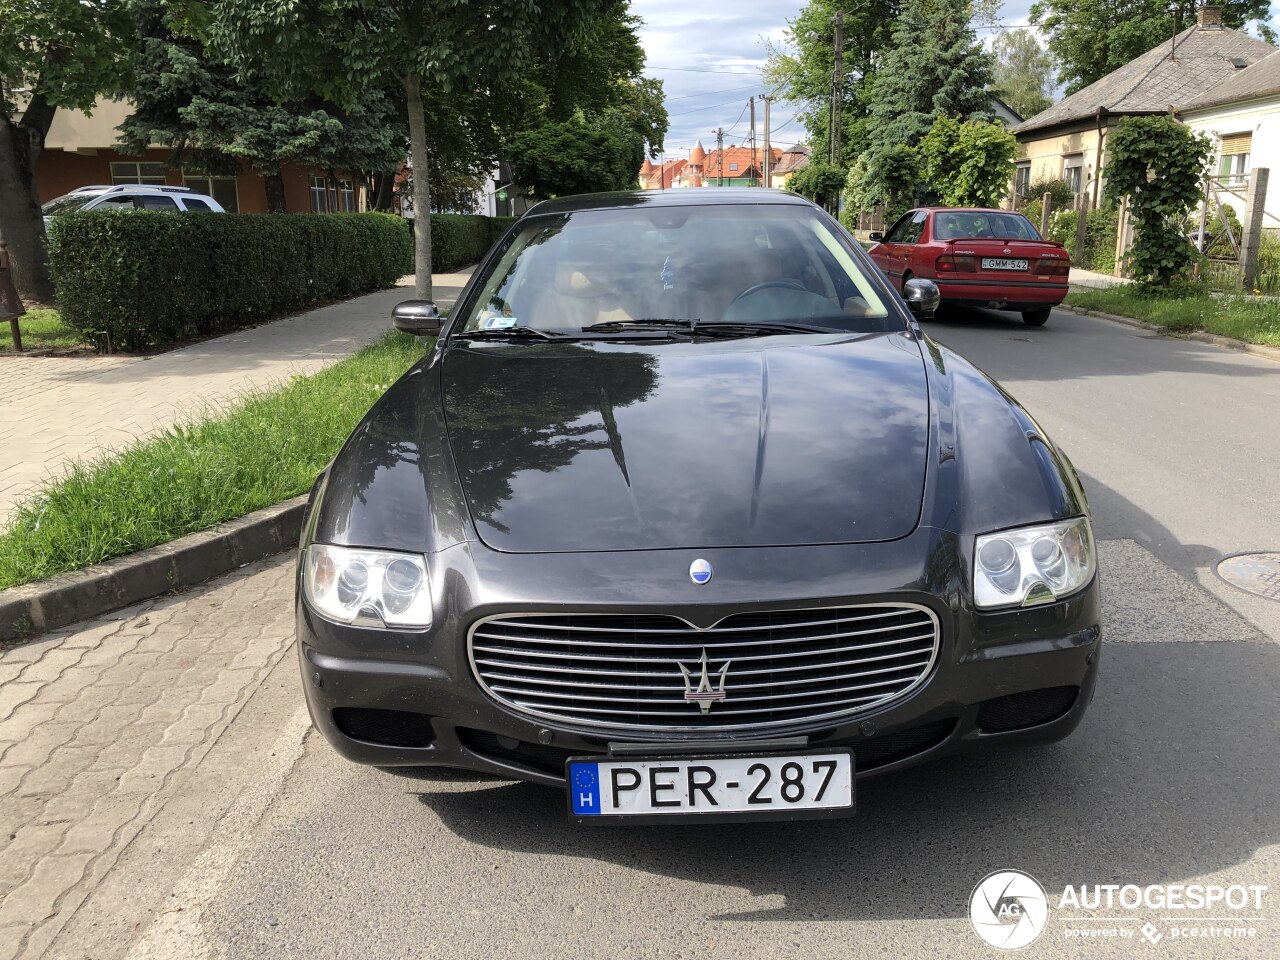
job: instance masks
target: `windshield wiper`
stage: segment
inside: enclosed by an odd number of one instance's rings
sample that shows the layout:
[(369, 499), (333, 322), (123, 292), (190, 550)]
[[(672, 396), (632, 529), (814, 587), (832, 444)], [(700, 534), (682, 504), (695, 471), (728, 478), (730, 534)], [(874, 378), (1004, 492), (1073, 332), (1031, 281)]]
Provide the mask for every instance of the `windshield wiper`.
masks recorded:
[(677, 327), (685, 329), (691, 329), (700, 322), (697, 318), (689, 319), (661, 318), (638, 318), (623, 320), (611, 320), (594, 323), (581, 328), (584, 332), (607, 331), (628, 328), (663, 327)]
[(711, 321), (697, 324), (694, 332), (700, 334), (716, 335), (720, 334), (754, 336), (794, 333), (848, 333), (846, 329), (793, 322), (783, 322), (763, 321), (759, 322), (737, 321)]
[(451, 339), (466, 340), (514, 339), (533, 339), (547, 341), (573, 339), (570, 335), (542, 330), (526, 326), (515, 326), (506, 328), (480, 329), (476, 330), (459, 332), (451, 335)]

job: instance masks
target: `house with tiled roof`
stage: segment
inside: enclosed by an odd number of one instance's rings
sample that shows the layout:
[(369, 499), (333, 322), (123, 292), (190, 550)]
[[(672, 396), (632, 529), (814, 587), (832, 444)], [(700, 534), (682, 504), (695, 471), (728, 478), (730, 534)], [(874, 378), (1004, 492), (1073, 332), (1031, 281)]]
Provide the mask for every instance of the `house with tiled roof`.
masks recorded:
[(1245, 208), (1245, 192), (1252, 168), (1265, 166), (1271, 170), (1264, 207), (1269, 212), (1263, 226), (1271, 230), (1280, 225), (1280, 166), (1280, 50), (1241, 70), (1225, 82), (1207, 91), (1178, 110), (1179, 117), (1192, 129), (1209, 137), (1214, 143), (1214, 170), (1220, 187), (1219, 198), (1243, 216)]
[(1096, 205), (1102, 194), (1100, 172), (1105, 166), (1107, 136), (1124, 116), (1160, 115), (1192, 102), (1227, 83), (1243, 71), (1274, 53), (1275, 47), (1242, 32), (1222, 27), (1221, 7), (1203, 6), (1197, 13), (1197, 23), (1124, 66), (1012, 128), (1018, 142), (1018, 158), (1013, 192), (1025, 196), (1031, 183), (1061, 178)]
[(792, 146), (782, 153), (776, 164), (771, 167), (770, 174), (770, 186), (776, 189), (786, 189), (791, 177), (800, 169), (808, 165), (811, 158), (811, 148), (805, 144), (797, 143)]
[(688, 161), (684, 159), (670, 160), (663, 160), (658, 163), (654, 163), (646, 156), (639, 173), (639, 184), (641, 189), (646, 190), (672, 189), (684, 171)]

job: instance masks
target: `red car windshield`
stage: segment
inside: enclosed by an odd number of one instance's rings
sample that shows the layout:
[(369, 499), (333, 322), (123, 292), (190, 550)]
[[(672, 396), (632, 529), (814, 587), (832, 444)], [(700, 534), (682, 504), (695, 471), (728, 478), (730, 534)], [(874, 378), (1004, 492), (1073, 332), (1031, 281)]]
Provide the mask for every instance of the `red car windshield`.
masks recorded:
[(1025, 216), (1011, 212), (981, 211), (949, 211), (936, 213), (934, 219), (934, 236), (940, 240), (977, 239), (1038, 241), (1042, 239), (1037, 230)]

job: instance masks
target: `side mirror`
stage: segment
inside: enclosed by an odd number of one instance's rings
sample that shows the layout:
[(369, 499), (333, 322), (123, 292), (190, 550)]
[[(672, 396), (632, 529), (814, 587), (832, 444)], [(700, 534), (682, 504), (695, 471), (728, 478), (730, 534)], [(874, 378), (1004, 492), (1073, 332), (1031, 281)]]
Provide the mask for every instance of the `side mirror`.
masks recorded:
[(917, 278), (910, 278), (904, 286), (904, 297), (911, 312), (918, 320), (930, 319), (934, 316), (940, 303), (940, 295), (939, 288), (932, 280)]
[(874, 242), (882, 242), (884, 238), (882, 231), (873, 231), (868, 234), (869, 241)]
[(392, 317), (395, 328), (403, 332), (416, 336), (435, 336), (440, 333), (443, 321), (435, 304), (431, 301), (419, 300), (408, 300), (394, 306)]

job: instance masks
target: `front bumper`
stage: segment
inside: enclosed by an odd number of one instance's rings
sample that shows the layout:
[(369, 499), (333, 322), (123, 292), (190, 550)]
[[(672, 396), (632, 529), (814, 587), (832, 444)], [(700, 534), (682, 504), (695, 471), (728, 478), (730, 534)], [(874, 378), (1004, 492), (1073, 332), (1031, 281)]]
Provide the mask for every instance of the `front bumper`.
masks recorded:
[[(796, 596), (750, 604), (761, 588), (744, 569), (742, 585), (732, 583), (733, 561), (714, 557), (722, 604), (693, 606), (671, 603), (662, 610), (714, 621), (730, 610), (783, 604), (830, 605), (895, 600), (929, 604), (942, 620), (942, 641), (937, 659), (927, 680), (901, 700), (839, 720), (743, 734), (655, 735), (603, 731), (524, 716), (490, 699), (471, 672), (466, 649), (467, 626), (475, 619), (499, 610), (469, 594), (464, 602), (441, 605), (455, 612), (436, 625), (428, 642), (415, 634), (357, 631), (320, 620), (301, 601), (298, 606), (298, 648), (307, 702), (316, 726), (342, 755), (355, 762), (385, 766), (446, 766), (560, 786), (567, 757), (609, 753), (611, 743), (687, 743), (689, 750), (748, 750), (784, 736), (791, 747), (851, 747), (860, 777), (899, 769), (928, 759), (998, 743), (1045, 743), (1063, 738), (1080, 723), (1094, 692), (1100, 649), (1098, 581), (1069, 599), (1037, 608), (980, 614), (966, 608), (947, 584), (929, 583), (926, 571), (886, 590), (896, 572), (892, 551), (912, 549), (903, 542), (876, 546), (871, 558), (866, 548), (804, 548), (810, 579), (785, 590), (774, 579), (773, 590)], [(594, 582), (601, 601), (620, 607), (622, 595), (646, 594), (634, 567), (650, 561), (631, 555), (632, 579), (604, 577)], [(859, 584), (871, 588), (851, 597), (826, 588), (823, 570), (843, 568), (845, 582), (860, 562), (868, 566)], [(565, 566), (579, 562), (564, 555), (526, 559), (540, 564), (539, 575), (564, 585), (579, 582)], [(467, 553), (444, 564), (453, 567), (454, 581), (484, 582), (484, 560)], [(595, 555), (589, 560), (597, 574), (608, 574), (609, 555)], [(753, 563), (771, 564), (776, 549), (751, 552)], [(577, 609), (577, 598), (569, 596), (549, 609)], [(526, 560), (508, 555), (501, 559), (509, 568)], [(432, 572), (436, 584), (449, 581), (448, 572)], [(528, 609), (533, 602), (525, 596), (518, 606)]]

